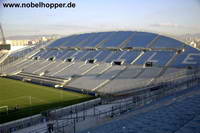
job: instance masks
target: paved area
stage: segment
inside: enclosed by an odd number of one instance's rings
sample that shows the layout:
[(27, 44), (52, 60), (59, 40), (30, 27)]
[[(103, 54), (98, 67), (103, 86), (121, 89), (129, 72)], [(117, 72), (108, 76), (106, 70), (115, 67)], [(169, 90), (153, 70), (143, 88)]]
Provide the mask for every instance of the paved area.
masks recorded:
[(173, 102), (166, 103), (166, 104), (153, 110), (142, 113), (137, 115), (133, 115), (129, 114), (128, 116), (121, 119), (114, 120), (112, 121), (97, 127), (86, 130), (80, 133), (102, 133), (106, 132), (113, 133), (200, 133), (200, 91), (195, 91), (195, 93), (191, 93), (190, 95), (185, 95), (185, 97), (181, 96), (180, 98), (174, 99), (173, 98)]

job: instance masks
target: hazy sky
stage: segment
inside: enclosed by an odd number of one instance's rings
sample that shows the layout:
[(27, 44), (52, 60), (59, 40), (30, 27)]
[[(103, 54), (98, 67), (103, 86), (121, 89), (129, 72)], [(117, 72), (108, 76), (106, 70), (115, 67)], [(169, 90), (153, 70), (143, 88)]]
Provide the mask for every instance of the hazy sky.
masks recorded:
[(177, 34), (196, 33), (200, 33), (200, 0), (70, 0), (76, 3), (76, 8), (72, 9), (65, 8), (63, 9), (31, 8), (27, 9), (23, 8), (3, 8), (2, 3), (9, 2), (40, 2), (38, 1), (47, 2), (70, 2), (66, 0), (0, 0), (0, 21), (3, 25), (6, 36), (19, 35), (29, 35), (52, 34), (59, 34), (64, 35), (76, 33), (103, 31), (120, 30), (139, 30), (146, 31), (159, 32), (169, 34)]

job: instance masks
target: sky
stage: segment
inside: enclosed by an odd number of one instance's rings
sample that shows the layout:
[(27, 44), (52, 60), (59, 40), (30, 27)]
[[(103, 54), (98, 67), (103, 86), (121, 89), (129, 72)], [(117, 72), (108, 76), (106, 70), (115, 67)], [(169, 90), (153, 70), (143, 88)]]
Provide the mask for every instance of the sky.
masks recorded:
[(53, 2), (66, 3), (71, 1), (65, 0), (0, 0), (0, 23), (2, 24), (6, 36), (27, 35), (37, 35), (56, 34), (65, 35), (89, 32), (110, 31), (119, 31), (123, 30), (134, 31), (144, 31), (168, 34), (177, 35), (186, 34), (190, 33), (191, 34), (200, 33), (200, 0), (70, 0), (76, 4), (76, 8), (49, 9), (47, 8), (4, 8), (2, 3), (15, 2), (19, 3), (38, 2)]

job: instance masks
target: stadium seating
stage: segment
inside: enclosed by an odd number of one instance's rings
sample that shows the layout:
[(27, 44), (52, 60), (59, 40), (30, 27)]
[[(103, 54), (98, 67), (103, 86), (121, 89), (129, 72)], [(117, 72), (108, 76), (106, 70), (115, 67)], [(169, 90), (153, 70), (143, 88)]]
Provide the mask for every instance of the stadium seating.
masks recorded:
[(42, 76), (35, 74), (25, 72), (21, 72), (19, 73), (15, 76), (22, 77), (23, 80), (29, 79), (27, 80), (30, 81), (34, 83), (45, 84), (43, 85), (55, 87), (55, 85), (60, 85), (64, 84), (65, 80), (63, 79), (51, 77), (43, 75), (44, 76)]
[(70, 40), (69, 40), (61, 45), (59, 46), (62, 47), (67, 47), (80, 46), (81, 44), (82, 43), (86, 40), (88, 39), (90, 34), (79, 34), (81, 35), (77, 35), (77, 37)]
[(123, 41), (124, 41), (130, 37), (133, 33), (131, 32), (115, 32), (117, 33), (113, 33), (109, 39), (108, 37), (108, 40), (100, 47), (116, 47), (120, 46), (121, 43), (122, 45)]
[(38, 71), (45, 66), (51, 63), (50, 61), (46, 60), (37, 60), (36, 62), (35, 60), (33, 64), (28, 66), (24, 68), (23, 69), (24, 72), (33, 73), (34, 73)]
[(83, 56), (84, 58), (84, 55), (86, 55), (88, 51), (78, 51), (78, 53), (77, 51), (74, 55), (70, 56), (76, 60), (79, 60), (80, 61)]
[(200, 130), (200, 125), (199, 127), (200, 119), (200, 115), (196, 116), (194, 116), (196, 117), (192, 120), (178, 131), (176, 132), (179, 133), (189, 133), (187, 132), (193, 133), (191, 132), (198, 133)]
[(16, 63), (17, 64), (10, 65), (6, 67), (5, 73), (10, 74), (20, 71), (27, 66), (31, 65), (36, 62), (33, 60), (23, 60)]
[(53, 44), (49, 46), (49, 48), (58, 47), (63, 47), (78, 46), (84, 46), (82, 47), (87, 46), (87, 47), (91, 46), (95, 46), (99, 43), (106, 37), (107, 33), (94, 33), (95, 35), (91, 37), (89, 37), (93, 34), (84, 34), (71, 36), (62, 38), (52, 43)]
[[(144, 51), (141, 57), (137, 58), (143, 50), (143, 49), (135, 51), (126, 51), (112, 52), (108, 50), (86, 51), (64, 50), (53, 50), (49, 49), (47, 50), (43, 50), (34, 56), (36, 56), (46, 59), (50, 57), (54, 57), (58, 59), (64, 60), (69, 57), (72, 57), (78, 60), (84, 61), (89, 59), (96, 58), (99, 62), (105, 61), (110, 63), (114, 60), (125, 60), (125, 63), (128, 64), (133, 63), (134, 59), (135, 60), (134, 64), (144, 65), (150, 58), (150, 61), (154, 61), (154, 64), (160, 66), (165, 66), (168, 62), (176, 53), (176, 48), (185, 48), (185, 51), (177, 55), (176, 61), (169, 66), (176, 67), (181, 67), (179, 66), (185, 67), (190, 65), (190, 63), (186, 64), (183, 62), (187, 56), (191, 53), (198, 53), (199, 51), (186, 45), (183, 43), (174, 39), (160, 35), (152, 33), (140, 32), (133, 32), (127, 31), (129, 32), (111, 32), (93, 33), (74, 35), (56, 40), (47, 47), (49, 48), (66, 47), (70, 46), (71, 47), (93, 47), (97, 46), (103, 48), (113, 47), (134, 48), (156, 48), (156, 50)], [(197, 57), (195, 54), (195, 60), (198, 60), (199, 54)], [(174, 51), (170, 51), (166, 49), (174, 49)], [(165, 49), (162, 48), (167, 48)]]
[(74, 56), (72, 55), (76, 54), (77, 51), (73, 50), (71, 51), (65, 51), (65, 54), (62, 56), (58, 57), (58, 59), (64, 60), (68, 58)]
[(44, 65), (43, 63), (41, 67), (37, 69), (33, 72), (31, 73), (38, 74), (38, 75), (45, 72), (49, 72), (49, 69), (54, 67), (58, 64), (60, 63), (53, 61), (47, 61)]
[(188, 70), (185, 68), (180, 69), (180, 68), (173, 67), (169, 67), (168, 70), (167, 68), (163, 75), (163, 76), (167, 75), (166, 76), (169, 74), (172, 74), (178, 72), (183, 72)]
[(59, 72), (67, 68), (73, 64), (74, 63), (68, 62), (59, 62), (58, 64), (53, 67), (48, 69), (49, 73), (48, 71), (47, 75), (52, 76), (57, 75), (55, 74), (61, 73)]
[(117, 52), (113, 51), (109, 57), (104, 60), (109, 63), (110, 62), (111, 62), (120, 58), (120, 56), (125, 52), (123, 51), (115, 51)]
[(52, 62), (47, 66), (43, 66), (43, 68), (34, 73), (39, 74), (43, 72), (46, 72), (47, 75), (51, 75), (51, 73), (53, 73), (57, 70), (58, 72), (59, 68), (60, 68), (64, 67), (66, 65), (64, 61), (52, 61), (54, 62), (50, 61)]
[(108, 57), (112, 55), (112, 52), (107, 50), (102, 50), (104, 51), (100, 51), (96, 56), (95, 59), (97, 59), (97, 61), (102, 62), (100, 61), (105, 61)]
[[(199, 50), (191, 47), (180, 41), (154, 33), (125, 31), (117, 31), (113, 32), (109, 32), (89, 33), (69, 36), (58, 39), (43, 47), (37, 47), (25, 49), (21, 51), (17, 51), (11, 54), (10, 57), (16, 57), (21, 56), (22, 51), (24, 57), (2, 67), (0, 74), (2, 76), (42, 85), (94, 95), (103, 96), (101, 107), (93, 107), (86, 113), (90, 118), (88, 119), (83, 118), (86, 124), (96, 111), (98, 112), (97, 116), (99, 120), (101, 114), (109, 117), (114, 105), (123, 104), (129, 104), (130, 100), (133, 104), (131, 108), (135, 107), (135, 98), (142, 104), (148, 103), (154, 100), (177, 90), (182, 90), (191, 85), (196, 84), (199, 80), (195, 72), (200, 66), (200, 54)], [(94, 128), (81, 132), (84, 133), (133, 133), (174, 133), (195, 132), (199, 133), (200, 129), (193, 126), (199, 122), (200, 110), (200, 94), (196, 94), (189, 97), (177, 100), (174, 98), (171, 102), (175, 102), (172, 104), (170, 103), (164, 104), (158, 108), (154, 108), (150, 111), (144, 112), (138, 115), (131, 115), (132, 111), (127, 117), (120, 118)], [(73, 114), (73, 110), (70, 110), (70, 118), (80, 116), (86, 112), (77, 112)], [(59, 122), (63, 119), (57, 116), (58, 122), (55, 126), (59, 126)], [(75, 111), (80, 110), (85, 108), (78, 108), (74, 105)], [(29, 53), (36, 49), (36, 52), (30, 56)], [(63, 133), (65, 129), (64, 124), (62, 123)], [(63, 121), (69, 119), (65, 115)], [(115, 97), (118, 101), (111, 102)], [(43, 123), (45, 127), (44, 132), (46, 132), (46, 123)], [(69, 120), (66, 125), (70, 125), (71, 121)], [(121, 114), (121, 107), (117, 114)], [(109, 111), (104, 114), (100, 111)], [(77, 120), (77, 127), (79, 126), (79, 120)], [(117, 98), (127, 97), (122, 100)], [(0, 59), (4, 56), (0, 53)], [(131, 111), (126, 107), (126, 111)], [(61, 113), (66, 115), (66, 111)], [(127, 103), (123, 102), (129, 99)], [(24, 125), (23, 121), (19, 123)], [(21, 126), (16, 127), (20, 129)], [(104, 109), (98, 109), (102, 107)], [(76, 120), (74, 119), (72, 123)]]
[(62, 70), (55, 74), (54, 75), (54, 76), (64, 78), (73, 77), (71, 76), (76, 75), (80, 73), (76, 73), (85, 65), (85, 62), (76, 62), (74, 63), (70, 63), (72, 64), (67, 67), (65, 68), (67, 69), (62, 69)]
[[(71, 79), (69, 83), (65, 85), (68, 88), (74, 88), (83, 89), (91, 91), (97, 91), (103, 93), (115, 93), (132, 89), (133, 90), (143, 86), (148, 85), (154, 81), (154, 78), (161, 77), (165, 77), (173, 73), (185, 71), (189, 68), (198, 67), (200, 66), (200, 54), (199, 50), (193, 48), (180, 41), (154, 33), (125, 31), (118, 31), (116, 32), (108, 32), (90, 33), (75, 35), (73, 35), (56, 40), (42, 48), (40, 51), (30, 58), (30, 57), (17, 61), (11, 65), (5, 67), (3, 73), (10, 75), (21, 72), (25, 72), (40, 75), (52, 76), (59, 78)], [(20, 51), (13, 54), (12, 56), (20, 56)], [(27, 51), (31, 51), (31, 49), (27, 49)]]
[(175, 62), (170, 66), (175, 67), (181, 67), (194, 66), (198, 67), (200, 64), (200, 55), (199, 50), (196, 49), (189, 46), (185, 46), (185, 51), (183, 53), (179, 54), (175, 60)]
[(101, 52), (99, 51), (88, 51), (88, 52), (85, 56), (81, 58), (81, 61), (86, 61), (84, 60), (93, 59), (97, 57), (95, 56), (99, 56), (97, 55)]
[(60, 59), (62, 57), (67, 53), (70, 51), (58, 50), (54, 55), (54, 56), (56, 59)]
[(47, 50), (42, 50), (36, 54), (35, 57), (39, 57), (44, 58), (46, 57), (44, 56), (50, 52)]
[[(114, 75), (116, 74), (112, 72), (112, 71), (117, 68), (113, 68), (111, 69), (110, 70), (111, 66), (110, 64), (106, 64), (102, 63), (104, 64), (100, 64), (96, 67), (87, 73), (85, 74), (86, 75), (75, 80), (68, 84), (68, 86), (70, 86), (74, 88), (81, 88), (91, 90), (97, 87), (103, 83), (105, 81), (110, 79)], [(117, 72), (116, 70), (115, 72)]]
[(55, 41), (49, 46), (48, 47), (50, 48), (57, 47), (63, 44), (64, 43), (68, 42), (76, 37), (77, 36), (68, 36), (70, 37), (65, 37)]
[(106, 85), (100, 89), (98, 90), (105, 93), (111, 93), (129, 90), (135, 88), (133, 87), (137, 87), (136, 82), (140, 81), (138, 80), (134, 80), (142, 70), (142, 68), (141, 67), (133, 66), (129, 66), (129, 67), (124, 70), (126, 71), (122, 71), (116, 78), (112, 80)]
[(136, 66), (130, 66), (124, 71), (118, 75), (115, 79), (111, 80), (108, 84), (104, 86), (100, 89), (99, 88), (99, 92), (110, 93), (110, 94), (119, 92), (123, 92), (132, 90), (136, 89), (137, 92), (137, 88), (143, 86), (147, 86), (151, 80), (152, 79), (156, 77), (162, 69), (160, 68), (143, 68)]
[(94, 33), (96, 36), (87, 40), (86, 42), (81, 45), (81, 47), (95, 47), (101, 44), (101, 42), (110, 34), (108, 33), (104, 32), (106, 33), (103, 32), (101, 33)]
[(143, 48), (144, 46), (144, 48), (148, 46), (148, 44), (152, 43), (150, 42), (152, 41), (157, 37), (155, 36), (159, 36), (158, 35), (150, 33), (140, 32), (135, 32), (133, 36), (126, 46), (124, 47), (139, 47)]
[(127, 64), (129, 64), (133, 63), (134, 60), (139, 56), (141, 52), (137, 51), (126, 51), (126, 53), (120, 57), (120, 60), (125, 60), (126, 65)]
[(152, 47), (159, 48), (183, 48), (184, 47), (184, 43), (181, 42), (171, 38), (163, 36), (159, 36), (159, 37), (156, 41)]
[(176, 52), (161, 51), (163, 52), (157, 51), (152, 51), (148, 52), (145, 52), (143, 56), (134, 63), (136, 64), (140, 64), (142, 65), (146, 63), (147, 62), (153, 62), (154, 65), (159, 66), (165, 66), (168, 61), (172, 58), (175, 53)]

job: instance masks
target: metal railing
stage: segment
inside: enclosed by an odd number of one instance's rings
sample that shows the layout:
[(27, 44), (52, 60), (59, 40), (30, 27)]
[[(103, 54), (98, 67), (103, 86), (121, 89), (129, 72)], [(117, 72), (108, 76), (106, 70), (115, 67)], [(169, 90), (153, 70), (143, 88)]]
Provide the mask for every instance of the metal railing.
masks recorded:
[(15, 121), (7, 122), (9, 123), (0, 124), (0, 133), (9, 133), (22, 129), (39, 124), (47, 123), (45, 122), (50, 118), (45, 117), (44, 114), (52, 114), (50, 115), (54, 117), (52, 118), (58, 118), (75, 113), (76, 114), (81, 111), (90, 108), (97, 106), (101, 101), (101, 99), (99, 98), (92, 100), (81, 103), (74, 105), (68, 106), (63, 108), (57, 109), (46, 111), (41, 114), (36, 115), (21, 119)]
[[(137, 108), (155, 101), (163, 97), (184, 89), (189, 88), (198, 84), (200, 84), (200, 71), (198, 70), (193, 70), (191, 74), (190, 72), (185, 78), (185, 80), (172, 80), (166, 84), (164, 84), (161, 86), (157, 86), (146, 88), (142, 91), (140, 93), (136, 93), (133, 95), (128, 97), (118, 97), (115, 99), (111, 97), (110, 97), (109, 101), (108, 99), (104, 99), (100, 101), (96, 104), (90, 106), (86, 108), (86, 106), (91, 105), (82, 103), (78, 105), (72, 105), (72, 106), (61, 109), (54, 110), (50, 112), (51, 116), (52, 116), (55, 130), (63, 133), (69, 130), (70, 128), (71, 132), (76, 132), (77, 128), (75, 127), (79, 124), (80, 124), (85, 121), (96, 120), (94, 121), (109, 118), (115, 117), (125, 113), (136, 109)], [(16, 121), (18, 123), (12, 122), (6, 125), (5, 124), (0, 126), (0, 133), (8, 133), (34, 125), (39, 124), (43, 124), (45, 125), (41, 128), (34, 130), (30, 131), (30, 133), (34, 133), (47, 132), (47, 126), (48, 122), (46, 122), (47, 119), (43, 117), (41, 115), (39, 116), (35, 116)], [(104, 109), (99, 106), (109, 106)], [(154, 88), (154, 87), (158, 87), (159, 88)]]
[[(80, 125), (85, 123), (83, 122), (86, 121), (96, 121), (109, 118), (117, 117), (121, 115), (122, 114), (127, 113), (136, 109), (144, 105), (149, 104), (158, 100), (166, 96), (168, 96), (175, 93), (185, 89), (193, 87), (200, 84), (200, 71), (196, 72), (198, 73), (193, 73), (189, 75), (186, 80), (178, 81), (173, 81), (168, 82), (168, 84), (161, 86), (158, 88), (154, 90), (153, 88), (149, 88), (149, 90), (136, 95), (131, 96), (127, 98), (127, 97), (123, 99), (112, 99), (112, 101), (104, 101), (105, 99), (101, 102), (101, 106), (106, 105), (110, 105), (108, 108), (104, 109), (100, 109), (99, 105), (93, 107), (89, 110), (82, 110), (82, 112), (75, 112), (63, 118), (58, 118), (54, 119), (53, 124), (54, 122), (54, 128), (55, 132), (61, 132), (59, 133), (70, 132), (68, 131), (73, 132), (75, 133), (77, 130), (81, 130)], [(48, 126), (40, 129), (30, 131), (29, 133), (37, 133), (45, 131), (47, 131)], [(94, 123), (92, 122), (88, 122), (92, 125)], [(114, 101), (116, 100), (117, 102)]]

